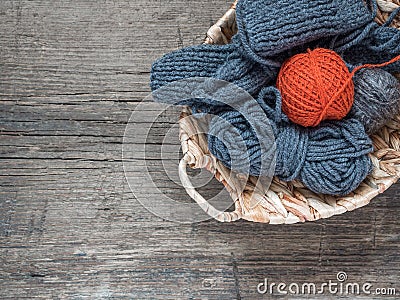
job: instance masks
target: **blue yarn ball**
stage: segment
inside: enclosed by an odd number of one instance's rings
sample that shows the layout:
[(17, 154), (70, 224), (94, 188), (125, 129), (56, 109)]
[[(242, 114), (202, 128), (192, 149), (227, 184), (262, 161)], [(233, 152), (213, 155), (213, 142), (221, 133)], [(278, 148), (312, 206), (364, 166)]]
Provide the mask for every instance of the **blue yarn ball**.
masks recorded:
[[(279, 110), (279, 100), (276, 108), (269, 108), (266, 112), (267, 116), (271, 116), (270, 120), (261, 121), (257, 118), (253, 120), (253, 124), (259, 128), (270, 124), (274, 132), (276, 143), (276, 158), (275, 175), (286, 182), (294, 179), (298, 179), (313, 192), (333, 195), (346, 195), (356, 189), (359, 185), (372, 170), (372, 163), (368, 155), (373, 149), (372, 142), (366, 133), (362, 124), (358, 120), (352, 119), (323, 122), (320, 126), (313, 128), (305, 128), (289, 122), (283, 115), (282, 120), (277, 120), (273, 112)], [(256, 176), (260, 175), (259, 170), (262, 159), (259, 139), (263, 136), (256, 136), (250, 124), (240, 112), (234, 110), (219, 112), (218, 118), (214, 118), (210, 123), (208, 139), (208, 146), (211, 153), (226, 166), (230, 168), (245, 161), (250, 161), (249, 173)], [(247, 151), (231, 151), (228, 146), (236, 144), (241, 139), (247, 147)], [(268, 102), (264, 102), (264, 108), (268, 106)], [(274, 95), (269, 93), (267, 99)], [(224, 133), (229, 130), (229, 134)]]
[(239, 109), (241, 112), (233, 109), (217, 112), (215, 117), (211, 120), (207, 137), (209, 150), (226, 166), (229, 168), (245, 174), (272, 177), (274, 173), (276, 149), (275, 147), (274, 124), (270, 123), (264, 112), (254, 101), (244, 103)]
[[(322, 47), (331, 49), (341, 54), (349, 66), (370, 63), (382, 63), (398, 55), (400, 48), (400, 30), (378, 25), (373, 21), (373, 14), (364, 6), (363, 1), (329, 0), (314, 1), (302, 0), (297, 2), (287, 1), (242, 0), (238, 2), (237, 13), (238, 33), (233, 39), (232, 44), (223, 46), (205, 45), (189, 47), (167, 54), (152, 65), (150, 88), (154, 91), (177, 80), (199, 77), (210, 77), (231, 82), (242, 88), (255, 97), (261, 92), (262, 96), (256, 99), (268, 117), (276, 139), (276, 175), (285, 180), (300, 179), (309, 189), (319, 193), (343, 195), (355, 189), (371, 170), (371, 162), (367, 154), (372, 151), (372, 144), (365, 131), (372, 133), (390, 116), (397, 113), (397, 93), (389, 94), (392, 78), (374, 74), (382, 79), (376, 81), (363, 78), (356, 85), (356, 101), (349, 119), (339, 122), (327, 122), (316, 128), (304, 129), (290, 123), (280, 110), (280, 96), (269, 87), (267, 92), (263, 88), (273, 83), (284, 60), (308, 48)], [(215, 113), (238, 130), (229, 133), (216, 118), (210, 125), (209, 146), (211, 152), (226, 165), (243, 169), (246, 165), (243, 159), (247, 157), (250, 162), (249, 172), (253, 175), (263, 174), (260, 164), (264, 161), (263, 141), (257, 138), (248, 121), (244, 120), (242, 114), (215, 100), (214, 95), (200, 93), (181, 101), (173, 101), (173, 104), (190, 105), (195, 113)], [(227, 139), (233, 141), (244, 140), (246, 151), (240, 151), (234, 147), (228, 147)], [(400, 61), (384, 68), (392, 72), (400, 72)], [(155, 100), (168, 103), (167, 97), (161, 92)], [(197, 89), (195, 85), (186, 87), (187, 95)], [(389, 101), (385, 111), (381, 102), (383, 98)], [(269, 122), (257, 120), (260, 128)], [(180, 88), (177, 93), (183, 93)]]

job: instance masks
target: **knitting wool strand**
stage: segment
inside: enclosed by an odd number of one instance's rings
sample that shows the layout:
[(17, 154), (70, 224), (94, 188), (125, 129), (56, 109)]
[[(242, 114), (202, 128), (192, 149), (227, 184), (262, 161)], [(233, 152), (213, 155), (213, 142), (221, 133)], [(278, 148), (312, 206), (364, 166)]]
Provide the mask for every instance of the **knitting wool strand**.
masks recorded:
[(354, 89), (353, 76), (362, 69), (367, 68), (377, 68), (387, 66), (400, 60), (400, 55), (386, 62), (379, 64), (366, 64), (357, 67), (350, 73), (343, 59), (337, 53), (328, 49), (318, 48), (306, 53), (296, 55), (285, 62), (278, 75), (277, 86), (283, 97), (282, 108), (291, 121), (304, 127), (317, 126), (322, 120), (340, 120), (348, 114), (354, 102)]
[[(367, 154), (373, 150), (371, 141), (365, 132), (363, 126), (358, 120), (348, 119), (341, 121), (327, 121), (317, 127), (311, 128), (304, 128), (287, 121), (284, 115), (279, 121), (280, 99), (270, 99), (280, 92), (270, 93), (271, 87), (268, 93), (259, 93), (265, 98), (258, 102), (263, 103), (268, 119), (263, 121), (256, 120), (256, 126), (261, 128), (270, 122), (274, 131), (276, 142), (276, 160), (275, 175), (288, 182), (294, 179), (300, 179), (306, 187), (315, 192), (333, 195), (345, 195), (353, 191), (372, 170), (372, 163)], [(226, 166), (232, 166), (231, 162), (245, 160), (251, 155), (250, 174), (258, 176), (258, 163), (262, 160), (256, 155), (260, 152), (256, 141), (261, 138), (253, 135), (250, 125), (239, 111), (222, 111), (210, 124), (208, 146), (211, 153)], [(236, 129), (241, 138), (251, 150), (250, 154), (246, 152), (230, 152), (228, 156), (229, 149), (225, 145), (229, 145), (229, 141), (223, 140), (218, 141), (215, 137), (224, 138), (224, 127), (219, 120), (222, 120)], [(279, 103), (274, 107), (268, 107), (267, 103)]]
[(364, 126), (367, 133), (372, 134), (381, 128), (384, 124), (397, 115), (400, 111), (400, 83), (392, 74), (380, 69), (364, 69), (357, 73), (354, 78), (355, 91), (354, 102), (353, 106), (350, 112), (350, 116), (360, 121)]
[(278, 75), (277, 86), (283, 97), (282, 108), (291, 121), (298, 124), (306, 127), (311, 126), (317, 126), (322, 120), (339, 120), (345, 117), (350, 110), (354, 99), (354, 87), (352, 81), (348, 82), (350, 75), (345, 63), (338, 54), (331, 50), (320, 48), (311, 51), (309, 49), (307, 53), (297, 55), (285, 62)]
[[(394, 28), (382, 27), (373, 22), (374, 13), (370, 12), (361, 0), (350, 1), (344, 0), (322, 0), (314, 1), (302, 0), (294, 2), (290, 1), (238, 0), (237, 13), (238, 34), (233, 37), (232, 44), (223, 46), (215, 45), (204, 45), (188, 47), (168, 54), (154, 63), (151, 72), (151, 87), (153, 91), (174, 81), (194, 77), (212, 77), (231, 82), (243, 88), (255, 97), (261, 89), (275, 80), (281, 64), (287, 59), (310, 48), (321, 47), (329, 48), (335, 51), (344, 52), (345, 61), (351, 66), (357, 65), (361, 63), (380, 63), (388, 60), (400, 53), (400, 31)], [(394, 71), (400, 71), (400, 62), (387, 67)], [(200, 105), (198, 101), (192, 105)], [(190, 102), (185, 103), (192, 106)]]
[[(371, 29), (364, 39), (354, 44), (350, 44), (351, 47), (346, 47), (347, 49), (342, 53), (342, 47), (333, 47), (334, 50), (341, 52), (344, 60), (353, 67), (358, 65), (371, 64), (380, 64), (388, 61), (400, 54), (400, 29), (392, 28), (385, 26), (380, 26), (376, 23), (371, 24)], [(400, 73), (400, 61), (395, 62), (395, 63), (385, 66), (383, 70), (393, 73)]]

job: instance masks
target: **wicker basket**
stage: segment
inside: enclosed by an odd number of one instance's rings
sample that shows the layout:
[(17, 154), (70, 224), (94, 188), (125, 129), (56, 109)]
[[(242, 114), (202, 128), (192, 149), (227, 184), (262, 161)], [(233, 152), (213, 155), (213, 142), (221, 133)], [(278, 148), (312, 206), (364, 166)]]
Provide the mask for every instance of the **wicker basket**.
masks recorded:
[[(180, 126), (180, 139), (184, 155), (179, 166), (179, 172), (181, 180), (187, 192), (200, 206), (204, 211), (217, 220), (223, 222), (229, 222), (243, 219), (251, 221), (275, 224), (304, 222), (326, 218), (359, 208), (368, 204), (372, 198), (383, 192), (396, 182), (400, 176), (400, 115), (391, 121), (376, 134), (371, 137), (374, 145), (374, 152), (371, 156), (374, 168), (373, 172), (368, 176), (354, 192), (345, 197), (338, 197), (316, 194), (308, 190), (299, 181), (284, 182), (275, 177), (268, 189), (254, 177), (236, 173), (223, 166), (209, 151), (207, 147), (207, 139), (200, 129), (205, 127), (204, 121), (190, 116), (189, 108), (184, 108), (179, 122)], [(205, 168), (214, 174), (215, 178), (223, 184), (234, 201), (235, 207), (234, 212), (223, 212), (216, 209), (203, 198), (194, 188), (187, 173), (187, 166), (194, 168)], [(237, 31), (235, 19), (235, 2), (225, 15), (208, 31), (205, 43), (214, 44), (226, 44)], [(393, 10), (400, 6), (400, 0), (387, 1), (378, 0), (379, 11), (376, 20), (381, 25)], [(395, 20), (391, 25), (400, 29), (400, 22)]]

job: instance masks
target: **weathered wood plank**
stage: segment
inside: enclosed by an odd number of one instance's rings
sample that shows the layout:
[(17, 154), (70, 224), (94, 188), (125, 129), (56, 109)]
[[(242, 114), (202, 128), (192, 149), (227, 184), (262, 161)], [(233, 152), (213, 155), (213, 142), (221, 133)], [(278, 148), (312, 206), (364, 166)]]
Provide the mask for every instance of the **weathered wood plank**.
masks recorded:
[[(271, 226), (243, 222), (224, 224), (208, 221), (197, 224), (177, 224), (162, 220), (149, 212), (137, 200), (127, 184), (122, 163), (122, 142), (126, 124), (132, 112), (149, 92), (148, 81), (151, 62), (164, 53), (182, 46), (200, 43), (207, 29), (229, 6), (229, 1), (155, 1), (131, 1), (123, 0), (84, 1), (80, 0), (54, 1), (0, 1), (0, 298), (87, 299), (269, 299), (268, 295), (257, 295), (257, 284), (267, 278), (275, 282), (324, 282), (335, 277), (339, 271), (346, 271), (351, 281), (372, 283), (377, 287), (396, 287), (400, 293), (400, 276), (398, 199), (400, 188), (397, 184), (365, 208), (318, 222), (286, 226)], [(172, 112), (154, 125), (148, 149), (148, 162), (141, 161), (142, 151), (131, 141), (137, 156), (135, 163), (147, 170), (165, 194), (184, 203), (189, 200), (183, 188), (171, 181), (161, 166), (159, 151), (165, 127), (172, 126), (178, 116)], [(170, 173), (177, 169), (176, 140), (167, 140), (165, 154), (169, 157), (164, 162)], [(215, 181), (199, 190), (208, 198), (220, 192), (221, 186)], [(150, 121), (144, 112), (136, 121), (138, 136), (143, 136)], [(140, 201), (152, 201), (154, 192), (141, 174), (132, 172), (128, 176), (137, 176), (137, 181), (148, 189), (148, 196)], [(348, 299), (372, 299), (361, 294)], [(148, 104), (149, 114), (155, 111), (155, 105)]]

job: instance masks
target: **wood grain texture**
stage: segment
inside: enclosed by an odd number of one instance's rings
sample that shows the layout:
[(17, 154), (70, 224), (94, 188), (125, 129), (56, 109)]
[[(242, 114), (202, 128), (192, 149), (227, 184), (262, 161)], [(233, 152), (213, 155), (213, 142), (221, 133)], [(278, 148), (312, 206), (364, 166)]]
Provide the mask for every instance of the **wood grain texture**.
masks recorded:
[[(326, 220), (288, 226), (272, 226), (245, 222), (222, 224), (211, 221), (188, 225), (167, 222), (151, 214), (136, 200), (125, 179), (122, 160), (122, 139), (131, 113), (148, 93), (149, 70), (153, 60), (164, 53), (183, 46), (201, 43), (209, 26), (218, 19), (229, 6), (229, 1), (175, 1), (79, 0), (53, 1), (1, 0), (0, 5), (0, 170), (0, 299), (270, 299), (270, 295), (257, 295), (257, 284), (266, 278), (275, 282), (310, 282), (321, 283), (335, 278), (338, 271), (346, 271), (351, 281), (370, 282), (376, 287), (395, 287), (400, 294), (399, 217), (398, 213), (400, 185), (396, 185), (365, 208)], [(183, 188), (172, 184), (161, 168), (157, 146), (165, 131), (162, 126), (155, 126), (150, 143), (148, 170), (167, 194), (183, 201), (188, 200)], [(214, 182), (201, 192), (211, 195), (220, 191), (220, 185)], [(137, 135), (145, 135), (144, 126), (149, 121), (144, 118), (137, 120)], [(163, 122), (167, 127), (177, 121), (178, 115), (170, 114)], [(359, 295), (348, 299), (383, 299), (383, 297)], [(175, 169), (177, 161), (169, 161), (168, 168)], [(177, 137), (169, 142), (171, 146), (180, 144)], [(314, 299), (336, 299), (327, 294)], [(297, 299), (302, 297), (281, 296), (276, 299)]]

